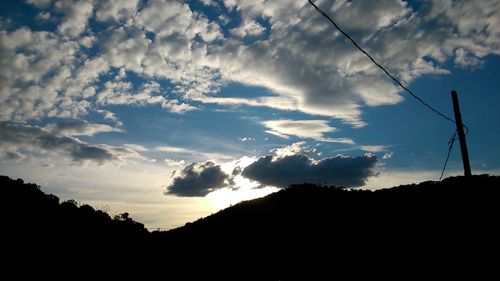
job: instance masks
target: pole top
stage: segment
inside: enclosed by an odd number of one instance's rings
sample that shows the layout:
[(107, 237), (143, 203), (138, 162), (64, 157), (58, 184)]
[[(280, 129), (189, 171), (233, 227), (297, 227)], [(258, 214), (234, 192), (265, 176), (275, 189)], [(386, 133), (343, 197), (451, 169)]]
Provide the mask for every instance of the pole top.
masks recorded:
[(451, 93), (452, 94), (456, 95), (458, 93), (454, 90), (452, 90)]

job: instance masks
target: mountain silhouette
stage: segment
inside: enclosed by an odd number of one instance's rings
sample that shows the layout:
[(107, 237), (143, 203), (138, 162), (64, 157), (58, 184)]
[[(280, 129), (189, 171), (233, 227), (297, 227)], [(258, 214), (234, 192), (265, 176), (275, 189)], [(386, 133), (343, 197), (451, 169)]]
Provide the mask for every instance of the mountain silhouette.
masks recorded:
[(60, 203), (56, 196), (43, 193), (37, 185), (1, 176), (4, 257), (8, 257), (6, 265), (23, 265), (27, 267), (62, 272), (80, 273), (105, 272), (113, 276), (132, 274), (178, 276), (182, 279), (197, 277), (224, 279), (282, 280), (293, 279), (333, 279), (340, 276), (393, 277), (404, 279), (439, 277), (464, 276), (498, 276), (499, 252), (500, 176), (481, 175), (468, 178), (454, 177), (438, 182), (426, 182), (373, 191), (320, 186), (308, 184), (295, 185), (262, 198), (242, 202), (204, 218), (169, 231), (149, 232), (125, 213), (112, 218), (104, 212), (85, 205), (79, 206), (72, 200)]

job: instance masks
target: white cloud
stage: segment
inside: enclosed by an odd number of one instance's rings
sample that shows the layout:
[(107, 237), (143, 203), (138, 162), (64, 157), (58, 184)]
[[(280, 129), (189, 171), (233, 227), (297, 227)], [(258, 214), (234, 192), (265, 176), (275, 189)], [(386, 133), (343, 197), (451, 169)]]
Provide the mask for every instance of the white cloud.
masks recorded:
[(112, 121), (115, 125), (120, 127), (123, 126), (123, 122), (112, 112), (107, 110), (98, 109), (97, 112), (103, 115), (104, 119)]
[(101, 34), (99, 41), (100, 48), (103, 48), (104, 52), (103, 58), (112, 66), (118, 68), (125, 67), (128, 71), (133, 71), (140, 74), (143, 70), (142, 64), (145, 59), (146, 53), (152, 40), (147, 39), (143, 31), (137, 28), (126, 28), (122, 26), (112, 30), (107, 31), (107, 34)]
[(184, 148), (179, 147), (167, 146), (158, 146), (160, 147), (156, 147), (155, 150), (163, 152), (174, 153), (180, 153), (182, 154), (191, 153), (191, 151)]
[(141, 145), (135, 144), (126, 144), (123, 146), (128, 147), (136, 151), (138, 151), (142, 152), (149, 151), (149, 149)]
[(72, 66), (75, 62), (75, 56), (79, 49), (78, 43), (63, 40), (53, 33), (42, 31), (34, 32), (24, 27), (10, 32), (0, 30), (0, 66), (2, 70), (0, 74), (0, 120), (24, 120), (37, 119), (47, 116), (54, 116), (75, 117), (81, 114), (85, 114), (89, 104), (83, 100), (73, 100), (77, 97), (61, 95), (69, 82)]
[(36, 17), (39, 20), (49, 20), (51, 18), (51, 14), (48, 12), (39, 12)]
[(475, 67), (481, 65), (482, 63), (481, 59), (473, 55), (469, 52), (462, 48), (458, 48), (455, 52), (455, 60), (454, 60), (456, 64), (462, 67)]
[(316, 140), (320, 140), (324, 139), (324, 134), (334, 132), (336, 128), (329, 126), (327, 120), (300, 120), (283, 119), (279, 120), (273, 120), (261, 122), (264, 126), (272, 131), (279, 133), (279, 134), (297, 136), (303, 138), (311, 138)]
[(272, 149), (268, 152), (272, 153), (278, 157), (282, 158), (282, 157), (301, 154), (306, 154), (313, 153), (317, 150), (313, 147), (306, 146), (306, 142), (302, 141), (303, 142), (297, 142), (290, 145)]
[(90, 123), (86, 121), (78, 120), (72, 120), (70, 121), (60, 122), (48, 124), (45, 128), (55, 135), (72, 136), (92, 136), (99, 133), (110, 132), (122, 132), (122, 130), (118, 128), (114, 128), (108, 125), (104, 124), (100, 124)]
[(248, 36), (253, 37), (261, 35), (266, 29), (261, 25), (257, 22), (253, 20), (246, 20), (238, 27), (231, 30), (232, 34), (242, 38)]
[(58, 27), (58, 31), (63, 35), (68, 36), (72, 38), (78, 37), (87, 27), (88, 21), (91, 16), (93, 12), (93, 8), (92, 1), (81, 0), (76, 2), (72, 1), (59, 1), (55, 3), (56, 7), (64, 11), (65, 17)]
[(322, 141), (327, 142), (337, 143), (348, 144), (355, 144), (355, 143), (351, 138), (347, 138), (343, 137), (341, 138), (326, 138), (322, 139)]
[(201, 3), (206, 6), (218, 6), (217, 2), (214, 1), (216, 0), (200, 0)]
[(97, 40), (95, 36), (84, 36), (80, 38), (79, 42), (83, 47), (87, 48), (91, 48), (96, 41)]
[(168, 158), (165, 158), (164, 161), (165, 164), (170, 167), (184, 167), (187, 163), (183, 160), (176, 160)]
[(27, 3), (38, 7), (41, 8), (46, 8), (54, 1), (52, 0), (26, 0)]
[(201, 36), (201, 38), (207, 42), (210, 42), (222, 36), (217, 24), (209, 23), (206, 18), (198, 14), (193, 13), (188, 5), (178, 2), (173, 1), (151, 0), (141, 11), (138, 15), (138, 23), (147, 30), (153, 32), (158, 36), (162, 38), (180, 36), (175, 39), (185, 38), (189, 40), (194, 38), (197, 34)]
[(99, 2), (96, 11), (96, 19), (100, 21), (106, 21), (113, 20), (117, 21), (128, 20), (132, 18), (136, 11), (137, 6), (140, 0), (104, 0)]
[(261, 122), (265, 127), (270, 129), (265, 132), (275, 135), (279, 137), (287, 138), (290, 136), (296, 136), (302, 138), (310, 138), (318, 141), (346, 143), (350, 144), (354, 143), (351, 139), (345, 138), (338, 138), (326, 137), (325, 134), (335, 132), (336, 128), (330, 126), (328, 120), (300, 120), (283, 119), (279, 120), (273, 120)]
[(382, 159), (385, 160), (392, 158), (392, 157), (394, 153), (392, 152), (387, 152), (383, 155)]
[(132, 90), (133, 86), (131, 82), (117, 81), (107, 81), (104, 86), (104, 90), (97, 95), (97, 103), (104, 105), (110, 104), (115, 105), (119, 105), (123, 104), (128, 105), (143, 105), (160, 104), (164, 108), (171, 112), (180, 114), (197, 109), (197, 108), (188, 104), (180, 102), (176, 99), (171, 99), (169, 100), (160, 94), (160, 87), (159, 83), (155, 82), (144, 83), (139, 90), (140, 91), (135, 92)]
[(233, 161), (235, 157), (232, 155), (225, 153), (219, 153), (209, 152), (201, 150), (197, 150), (189, 148), (178, 147), (174, 146), (159, 146), (153, 149), (158, 152), (167, 153), (169, 156), (173, 154), (176, 155), (175, 158), (182, 156), (183, 160), (188, 162), (195, 161), (209, 161), (213, 162), (222, 163)]
[(221, 14), (220, 16), (219, 14), (218, 20), (222, 25), (226, 25), (227, 24), (231, 21), (230, 19), (227, 15), (223, 14)]
[(360, 146), (360, 150), (361, 149), (365, 151), (373, 153), (377, 152), (381, 152), (387, 149), (386, 148), (386, 147), (382, 145), (363, 145), (365, 146)]

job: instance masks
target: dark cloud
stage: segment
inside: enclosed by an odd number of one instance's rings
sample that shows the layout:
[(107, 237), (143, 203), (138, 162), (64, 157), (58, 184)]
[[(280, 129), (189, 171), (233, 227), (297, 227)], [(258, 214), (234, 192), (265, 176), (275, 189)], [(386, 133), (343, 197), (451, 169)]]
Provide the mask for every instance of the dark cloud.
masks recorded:
[(17, 152), (7, 151), (3, 151), (1, 152), (0, 153), (0, 161), (3, 162), (19, 162), (23, 161), (27, 159), (27, 157), (21, 153)]
[(94, 146), (80, 145), (71, 150), (70, 154), (73, 160), (78, 161), (87, 160), (91, 160), (100, 163), (105, 162), (103, 161), (114, 159), (113, 154), (105, 149)]
[(173, 174), (173, 181), (171, 185), (167, 187), (165, 194), (171, 194), (188, 197), (202, 197), (213, 191), (230, 185), (232, 181), (230, 175), (229, 175), (222, 171), (221, 167), (210, 161), (201, 164), (199, 163), (193, 163), (187, 166), (181, 171), (176, 170)]
[(326, 158), (317, 161), (305, 155), (299, 154), (280, 157), (264, 156), (244, 169), (241, 175), (247, 178), (259, 182), (263, 185), (268, 185), (285, 188), (292, 184), (311, 183), (332, 185), (346, 187), (356, 187), (364, 185), (369, 176), (375, 175), (373, 169), (377, 161), (375, 156), (369, 155), (354, 157), (339, 156)]
[(74, 138), (58, 134), (37, 126), (33, 126), (9, 122), (0, 122), (0, 145), (2, 149), (11, 153), (15, 153), (18, 149), (35, 151), (52, 152), (68, 155), (74, 162), (82, 162), (86, 160), (90, 160), (98, 163), (102, 163), (106, 161), (116, 159), (112, 150), (96, 146), (93, 146)]

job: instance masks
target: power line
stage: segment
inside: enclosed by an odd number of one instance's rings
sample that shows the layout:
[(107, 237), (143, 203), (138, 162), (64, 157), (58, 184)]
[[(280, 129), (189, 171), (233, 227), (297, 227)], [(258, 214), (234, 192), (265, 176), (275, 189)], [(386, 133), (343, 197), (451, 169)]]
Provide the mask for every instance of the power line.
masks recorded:
[(372, 58), (373, 57), (369, 54), (361, 47), (345, 32), (331, 19), (329, 15), (324, 12), (317, 6), (316, 6), (312, 0), (308, 0), (311, 5), (316, 9), (318, 13), (328, 19), (336, 29), (340, 32), (351, 41), (356, 48), (364, 54), (378, 67), (389, 77), (413, 97), (425, 106), (443, 118), (453, 123), (457, 123), (453, 119), (440, 112), (415, 94), (411, 90), (406, 87), (396, 78), (388, 72), (385, 68)]
[(453, 145), (457, 138), (456, 139), (457, 130), (455, 130), (454, 134), (453, 134), (448, 143), (448, 151), (446, 159), (440, 176), (439, 181), (441, 181), (447, 165), (448, 160), (452, 150)]

